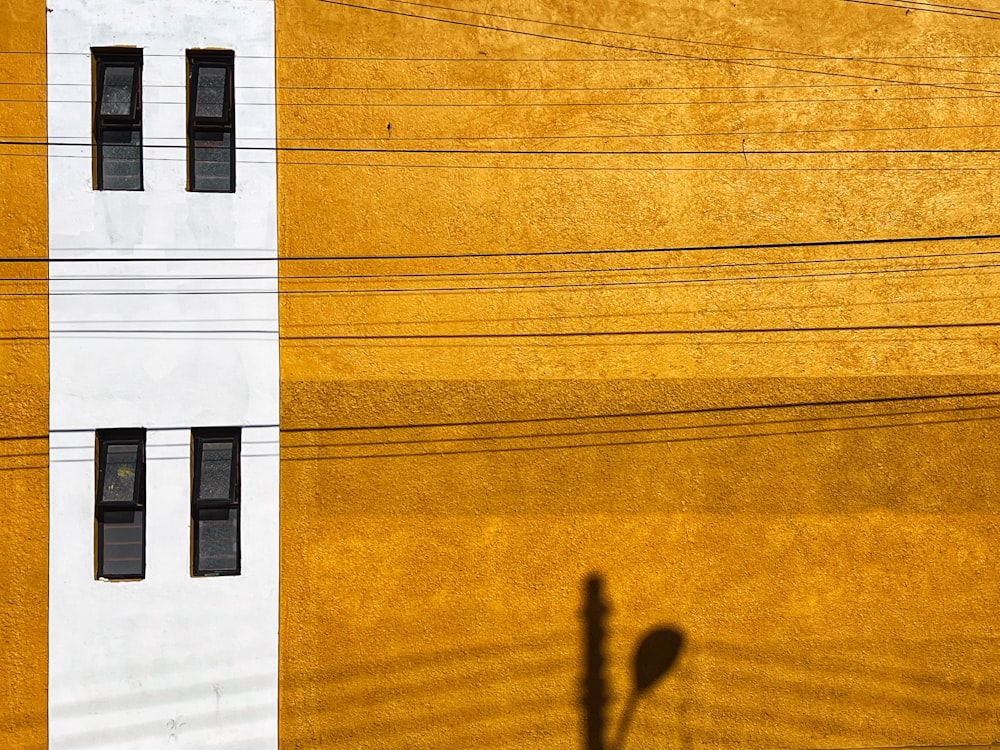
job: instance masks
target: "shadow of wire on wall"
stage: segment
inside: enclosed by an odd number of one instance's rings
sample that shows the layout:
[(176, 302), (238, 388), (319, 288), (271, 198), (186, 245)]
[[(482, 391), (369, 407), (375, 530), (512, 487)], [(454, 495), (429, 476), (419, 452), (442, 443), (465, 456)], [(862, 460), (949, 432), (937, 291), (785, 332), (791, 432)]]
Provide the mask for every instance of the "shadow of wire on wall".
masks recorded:
[(608, 689), (605, 671), (605, 641), (607, 637), (606, 621), (609, 609), (602, 592), (603, 578), (593, 573), (585, 581), (585, 602), (582, 614), (584, 622), (584, 673), (582, 681), (581, 702), (583, 717), (584, 750), (623, 750), (632, 718), (640, 699), (670, 671), (675, 664), (684, 640), (683, 634), (676, 628), (665, 626), (650, 629), (637, 643), (632, 661), (631, 684), (626, 702), (611, 744), (607, 742), (607, 716)]

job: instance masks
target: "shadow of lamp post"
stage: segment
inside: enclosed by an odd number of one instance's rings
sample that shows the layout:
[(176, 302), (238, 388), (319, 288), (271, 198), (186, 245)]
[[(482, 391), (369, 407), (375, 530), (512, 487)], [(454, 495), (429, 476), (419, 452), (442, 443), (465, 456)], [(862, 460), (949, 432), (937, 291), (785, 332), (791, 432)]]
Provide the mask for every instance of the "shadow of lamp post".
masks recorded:
[(613, 744), (608, 749), (605, 743), (605, 716), (607, 701), (607, 685), (605, 675), (604, 643), (607, 633), (605, 623), (609, 609), (602, 595), (602, 578), (593, 574), (586, 580), (584, 615), (585, 622), (584, 653), (585, 670), (581, 702), (584, 714), (584, 750), (622, 750), (629, 726), (640, 698), (668, 673), (675, 663), (683, 644), (683, 634), (670, 626), (652, 629), (640, 641), (633, 657), (632, 685), (620, 719)]

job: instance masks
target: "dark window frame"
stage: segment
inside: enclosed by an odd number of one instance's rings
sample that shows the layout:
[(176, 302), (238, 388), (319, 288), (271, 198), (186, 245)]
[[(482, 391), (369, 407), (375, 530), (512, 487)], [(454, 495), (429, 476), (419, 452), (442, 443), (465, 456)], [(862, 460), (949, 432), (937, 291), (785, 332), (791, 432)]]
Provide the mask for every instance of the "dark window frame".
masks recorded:
[[(141, 580), (145, 578), (146, 548), (146, 490), (145, 473), (146, 453), (146, 430), (134, 429), (106, 429), (96, 431), (95, 436), (95, 580)], [(131, 573), (109, 572), (105, 551), (109, 530), (120, 524), (133, 526), (136, 514), (141, 514), (139, 570)], [(103, 497), (105, 478), (108, 467), (108, 449), (120, 445), (136, 446), (136, 454), (132, 499), (107, 501)], [(111, 521), (112, 516), (118, 517), (132, 513), (133, 521), (123, 524), (121, 520)]]
[[(192, 428), (191, 517), (191, 576), (196, 577), (214, 577), (241, 574), (242, 562), (241, 501), (241, 427), (236, 427)], [(235, 568), (214, 568), (203, 565), (200, 554), (200, 537), (203, 521), (214, 520), (207, 517), (227, 513), (233, 518), (235, 530)], [(231, 481), (228, 498), (203, 498), (199, 496), (201, 481), (203, 451), (205, 443), (229, 441), (233, 445), (229, 477)]]
[[(187, 53), (187, 85), (186, 90), (187, 112), (187, 141), (188, 191), (195, 192), (234, 193), (236, 189), (235, 89), (235, 54), (233, 50), (189, 49)], [(198, 143), (210, 139), (222, 140), (228, 135), (229, 146), (212, 149), (220, 152), (225, 147), (228, 153), (229, 165), (229, 183), (225, 189), (207, 188), (198, 185), (197, 170), (199, 148)], [(225, 90), (223, 94), (223, 114), (218, 117), (196, 115), (199, 77), (202, 68), (225, 68)]]
[[(142, 92), (143, 49), (133, 47), (104, 47), (91, 49), (93, 64), (93, 156), (95, 189), (103, 191), (142, 191), (144, 187), (143, 159)], [(119, 135), (132, 134), (137, 135), (138, 163), (138, 186), (125, 188), (107, 186), (104, 171), (104, 146), (111, 134)], [(112, 66), (116, 67), (129, 66), (133, 67), (131, 112), (124, 115), (110, 115), (101, 113), (105, 82), (105, 70)]]

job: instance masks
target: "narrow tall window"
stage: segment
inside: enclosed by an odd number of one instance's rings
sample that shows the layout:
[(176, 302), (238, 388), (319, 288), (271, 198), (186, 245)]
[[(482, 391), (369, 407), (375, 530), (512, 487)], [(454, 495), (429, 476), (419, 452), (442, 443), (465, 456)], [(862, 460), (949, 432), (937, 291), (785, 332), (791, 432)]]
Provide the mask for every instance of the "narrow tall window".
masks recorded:
[(240, 574), (240, 428), (193, 429), (192, 526), (192, 571), (194, 576), (233, 575)]
[(94, 119), (93, 123), (94, 137), (95, 181), (97, 190), (143, 190), (142, 161), (142, 104), (141, 100), (142, 50), (131, 48), (102, 48), (92, 50), (95, 66)]
[(189, 50), (187, 54), (188, 64), (187, 102), (188, 106), (188, 183), (190, 191), (207, 192), (235, 192), (234, 76), (234, 51), (206, 50)]
[(145, 430), (102, 430), (97, 432), (97, 478), (96, 483), (97, 577), (104, 579), (140, 579), (144, 577), (145, 552)]

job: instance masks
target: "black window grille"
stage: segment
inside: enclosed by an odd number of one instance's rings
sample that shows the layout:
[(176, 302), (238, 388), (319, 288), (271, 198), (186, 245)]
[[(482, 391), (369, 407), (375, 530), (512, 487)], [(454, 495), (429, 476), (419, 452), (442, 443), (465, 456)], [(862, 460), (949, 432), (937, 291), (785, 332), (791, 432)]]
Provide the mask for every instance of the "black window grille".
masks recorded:
[(102, 430), (97, 432), (97, 467), (95, 512), (97, 536), (97, 556), (96, 576), (102, 579), (143, 579), (145, 570), (145, 430)]
[(239, 428), (205, 428), (193, 430), (193, 467), (191, 505), (192, 511), (192, 571), (194, 576), (238, 575), (240, 571), (240, 453), (241, 436)]
[(92, 50), (95, 67), (94, 76), (94, 139), (95, 183), (98, 190), (143, 190), (142, 146), (142, 50), (134, 48), (102, 48)]
[(188, 72), (187, 100), (188, 112), (188, 183), (190, 191), (203, 192), (235, 192), (234, 52), (230, 50), (187, 50)]

